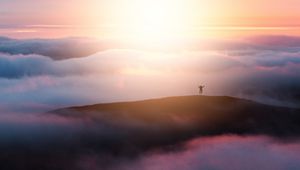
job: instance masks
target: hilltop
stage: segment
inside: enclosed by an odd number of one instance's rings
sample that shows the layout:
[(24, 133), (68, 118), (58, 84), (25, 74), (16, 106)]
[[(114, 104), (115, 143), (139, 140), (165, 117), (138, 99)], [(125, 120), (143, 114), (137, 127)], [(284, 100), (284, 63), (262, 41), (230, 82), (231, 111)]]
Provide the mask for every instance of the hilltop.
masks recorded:
[(155, 133), (181, 133), (197, 135), (206, 135), (230, 133), (231, 134), (264, 134), (278, 136), (300, 135), (300, 110), (291, 108), (273, 106), (262, 104), (247, 100), (232, 97), (222, 96), (178, 96), (176, 97), (168, 97), (164, 98), (130, 102), (107, 103), (85, 106), (65, 108), (53, 111), (53, 113), (68, 117), (77, 118), (84, 118), (110, 126), (138, 131), (142, 129), (148, 132)]
[[(87, 106), (72, 107), (57, 110), (41, 115), (46, 117), (50, 115), (65, 122), (59, 126), (55, 125), (54, 129), (48, 124), (28, 135), (16, 136), (13, 129), (9, 131), (7, 139), (0, 142), (0, 159), (5, 163), (0, 165), (0, 169), (19, 169), (25, 166), (28, 169), (83, 169), (77, 167), (79, 160), (97, 160), (103, 169), (109, 169), (109, 166), (116, 164), (116, 160), (132, 160), (148, 153), (166, 152), (185, 150), (186, 142), (193, 141), (194, 139), (201, 140), (201, 137), (236, 135), (270, 136), (285, 142), (299, 137), (300, 133), (300, 110), (296, 109), (266, 105), (247, 100), (223, 96), (181, 96), (130, 102), (106, 103)], [(26, 132), (25, 128), (22, 133)]]

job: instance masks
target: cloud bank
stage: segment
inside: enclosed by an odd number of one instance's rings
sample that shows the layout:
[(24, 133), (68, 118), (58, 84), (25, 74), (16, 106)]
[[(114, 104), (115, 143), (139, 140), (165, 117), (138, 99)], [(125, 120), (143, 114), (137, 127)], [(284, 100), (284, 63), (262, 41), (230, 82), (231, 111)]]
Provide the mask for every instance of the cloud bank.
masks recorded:
[(111, 42), (108, 41), (104, 42), (98, 41), (94, 39), (84, 38), (73, 38), (51, 39), (30, 39), (26, 40), (12, 39), (4, 37), (0, 37), (0, 52), (9, 54), (13, 55), (20, 54), (26, 55), (35, 54), (51, 57), (53, 59), (58, 60), (70, 58), (84, 57), (90, 55), (99, 51), (107, 49), (111, 46)]
[(127, 170), (136, 170), (140, 169), (145, 170), (179, 170), (183, 169), (194, 170), (200, 170), (198, 169), (208, 170), (212, 169), (217, 170), (225, 170), (230, 169), (234, 170), (245, 169), (249, 170), (253, 169), (262, 170), (268, 169), (281, 170), (296, 169), (300, 166), (299, 161), (299, 151), (300, 147), (299, 143), (289, 143), (285, 144), (272, 141), (272, 139), (261, 136), (242, 137), (236, 136), (217, 136), (219, 137), (201, 138), (187, 142), (183, 151), (164, 153), (151, 153), (138, 159), (137, 161), (130, 162), (129, 165), (124, 164), (120, 167), (114, 168), (111, 169), (118, 170), (124, 169)]
[[(167, 145), (156, 141), (163, 141), (159, 135), (154, 138), (155, 134), (144, 133), (151, 127), (134, 129), (123, 128), (117, 124), (113, 126), (106, 124), (100, 120), (94, 121), (87, 118), (70, 118), (47, 114), (11, 114), (9, 115), (0, 115), (0, 128), (1, 136), (0, 147), (1, 151), (0, 156), (1, 163), (0, 168), (13, 170), (40, 169), (50, 170), (55, 169), (66, 170), (70, 169), (79, 170), (96, 170), (100, 169), (109, 170), (173, 170), (182, 169), (193, 170), (202, 169), (206, 170), (213, 169), (217, 170), (234, 169), (268, 169), (283, 170), (296, 169), (300, 168), (299, 159), (300, 144), (298, 139), (285, 139), (271, 138), (267, 136), (248, 136), (226, 135), (199, 137), (185, 141), (169, 140), (171, 142)], [(145, 140), (136, 140), (136, 134), (147, 136)], [(162, 137), (166, 139), (178, 134), (167, 133)], [(148, 126), (139, 124), (134, 125), (128, 122), (132, 126)], [(128, 130), (135, 133), (135, 135), (128, 134)]]
[[(32, 109), (39, 112), (67, 106), (126, 100), (133, 100), (165, 96), (197, 94), (197, 84), (206, 84), (205, 95), (228, 95), (246, 98), (270, 104), (298, 107), (300, 99), (300, 46), (298, 37), (275, 36), (261, 36), (239, 40), (208, 40), (190, 41), (175, 49), (161, 50), (157, 49), (135, 48), (131, 46), (121, 46), (125, 49), (118, 49), (117, 43), (108, 43), (102, 47), (100, 41), (88, 39), (63, 39), (47, 40), (43, 39), (27, 40), (17, 40), (1, 37), (0, 43), (0, 89), (1, 94), (0, 101), (3, 105), (0, 110), (5, 111), (26, 111)], [(81, 49), (90, 49), (81, 53)], [(31, 108), (36, 105), (37, 109)]]

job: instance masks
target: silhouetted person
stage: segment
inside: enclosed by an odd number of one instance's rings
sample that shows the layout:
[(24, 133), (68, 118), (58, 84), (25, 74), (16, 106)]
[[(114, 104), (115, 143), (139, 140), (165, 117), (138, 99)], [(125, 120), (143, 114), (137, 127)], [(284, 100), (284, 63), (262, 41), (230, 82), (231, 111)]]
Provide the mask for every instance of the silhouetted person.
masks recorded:
[(205, 86), (201, 85), (199, 87), (199, 94), (202, 95), (203, 91), (203, 90)]

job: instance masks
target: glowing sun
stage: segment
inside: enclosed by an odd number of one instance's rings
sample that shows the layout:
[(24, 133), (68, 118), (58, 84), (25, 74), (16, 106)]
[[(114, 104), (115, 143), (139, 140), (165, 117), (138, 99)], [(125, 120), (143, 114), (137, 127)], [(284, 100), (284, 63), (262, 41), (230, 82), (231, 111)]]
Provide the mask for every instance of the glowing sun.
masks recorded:
[(124, 14), (121, 18), (121, 22), (119, 30), (123, 35), (130, 35), (130, 37), (136, 40), (145, 40), (143, 41), (160, 40), (169, 39), (175, 36), (179, 36), (186, 28), (188, 24), (188, 7), (186, 3), (182, 0), (136, 0), (125, 6), (121, 9), (121, 13)]

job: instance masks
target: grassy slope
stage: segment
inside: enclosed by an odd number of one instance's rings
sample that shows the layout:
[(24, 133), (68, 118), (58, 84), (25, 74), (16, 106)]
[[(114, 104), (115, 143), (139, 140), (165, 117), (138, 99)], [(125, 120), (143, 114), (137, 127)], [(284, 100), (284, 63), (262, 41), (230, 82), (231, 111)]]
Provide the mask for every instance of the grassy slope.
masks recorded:
[(153, 131), (171, 131), (175, 132), (180, 131), (186, 131), (199, 134), (207, 135), (211, 134), (232, 133), (244, 134), (245, 133), (279, 135), (297, 135), (300, 131), (300, 113), (299, 109), (294, 109), (264, 105), (250, 101), (231, 97), (219, 96), (183, 96), (179, 97), (170, 97), (166, 98), (132, 102), (124, 102), (77, 107), (73, 107), (54, 111), (56, 113), (61, 115), (81, 118), (85, 118), (111, 125), (132, 129), (145, 127), (145, 129), (151, 127)]

